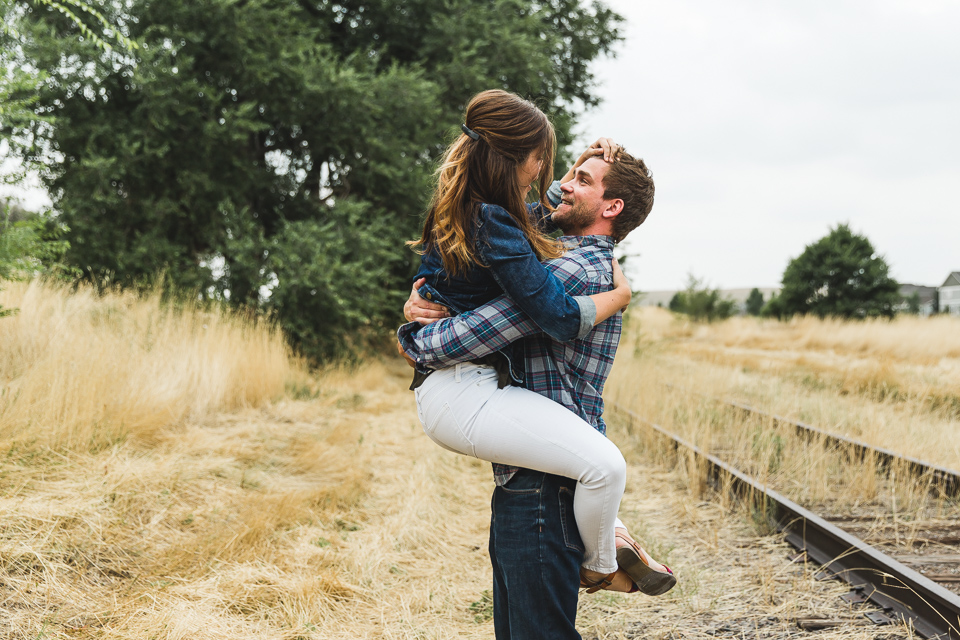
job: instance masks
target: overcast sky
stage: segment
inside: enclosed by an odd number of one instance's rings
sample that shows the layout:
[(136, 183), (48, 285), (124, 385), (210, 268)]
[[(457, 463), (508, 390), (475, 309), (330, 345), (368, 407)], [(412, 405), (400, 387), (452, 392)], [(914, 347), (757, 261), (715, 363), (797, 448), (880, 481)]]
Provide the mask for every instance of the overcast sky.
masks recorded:
[(647, 221), (623, 245), (629, 253), (640, 253), (628, 269), (634, 288), (646, 291), (681, 288), (690, 272), (719, 288), (778, 286), (787, 262), (838, 223), (848, 222), (854, 231), (864, 233), (891, 265), (892, 275), (901, 282), (938, 286), (960, 262), (960, 2), (931, 0), (839, 0), (803, 2), (774, 0), (604, 0), (628, 20), (616, 58), (593, 64), (604, 103), (581, 120), (583, 141), (607, 134), (647, 161), (657, 183), (656, 205)]

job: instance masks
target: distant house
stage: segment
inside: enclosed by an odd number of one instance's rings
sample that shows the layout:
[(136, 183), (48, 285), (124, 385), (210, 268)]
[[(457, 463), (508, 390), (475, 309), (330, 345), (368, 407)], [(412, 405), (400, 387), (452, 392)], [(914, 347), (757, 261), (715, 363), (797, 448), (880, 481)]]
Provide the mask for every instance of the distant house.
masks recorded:
[(960, 315), (960, 271), (956, 271), (951, 273), (939, 288), (939, 308), (942, 313), (949, 313), (955, 315)]
[(920, 316), (928, 316), (932, 314), (936, 307), (938, 292), (938, 288), (929, 286), (908, 284), (901, 284), (899, 291), (901, 298), (901, 302), (893, 308), (899, 313), (908, 312), (910, 309), (910, 299), (916, 294), (919, 307), (918, 312)]

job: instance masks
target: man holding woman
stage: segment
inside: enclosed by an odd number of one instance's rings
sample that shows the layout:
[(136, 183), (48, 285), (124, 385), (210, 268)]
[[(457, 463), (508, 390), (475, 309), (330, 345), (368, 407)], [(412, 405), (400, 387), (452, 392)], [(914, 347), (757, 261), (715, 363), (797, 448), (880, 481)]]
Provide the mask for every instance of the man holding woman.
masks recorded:
[[(579, 638), (574, 626), (578, 586), (575, 577), (584, 561), (584, 544), (572, 515), (577, 482), (567, 476), (494, 464), (498, 487), (494, 492), (490, 550), (494, 571), (495, 626), (498, 638)], [(620, 322), (618, 314), (564, 343), (547, 336), (515, 302), (505, 296), (460, 315), (416, 331), (401, 332), (401, 347), (423, 369), (444, 369), (466, 361), (479, 362), (521, 338), (525, 387), (565, 407), (602, 434), (603, 430), (601, 393), (619, 340)], [(554, 184), (552, 203), (560, 206), (548, 217), (566, 233), (563, 242), (569, 252), (547, 264), (554, 275), (582, 307), (582, 298), (609, 290), (614, 280), (612, 246), (647, 217), (653, 202), (653, 182), (645, 165), (603, 138), (586, 151), (564, 179), (558, 193)], [(629, 574), (620, 568), (598, 586), (626, 591), (640, 588), (648, 593), (662, 593), (676, 582), (669, 570), (653, 561), (627, 534), (617, 519), (616, 543), (619, 565), (637, 564)], [(424, 301), (414, 293), (405, 308), (408, 318), (428, 322), (443, 314), (441, 306)], [(511, 442), (510, 429), (500, 435), (506, 449), (524, 444)]]

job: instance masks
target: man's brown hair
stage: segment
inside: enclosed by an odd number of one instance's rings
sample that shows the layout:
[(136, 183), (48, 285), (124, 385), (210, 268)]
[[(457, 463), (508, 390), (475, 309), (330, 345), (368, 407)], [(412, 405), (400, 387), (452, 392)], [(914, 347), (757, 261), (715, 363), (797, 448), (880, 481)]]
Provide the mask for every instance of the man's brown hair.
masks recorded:
[(646, 219), (652, 208), (654, 200), (654, 183), (651, 173), (642, 159), (633, 157), (622, 148), (617, 152), (602, 181), (604, 189), (603, 198), (607, 200), (620, 199), (625, 203), (623, 209), (613, 220), (613, 237), (616, 242), (620, 242)]

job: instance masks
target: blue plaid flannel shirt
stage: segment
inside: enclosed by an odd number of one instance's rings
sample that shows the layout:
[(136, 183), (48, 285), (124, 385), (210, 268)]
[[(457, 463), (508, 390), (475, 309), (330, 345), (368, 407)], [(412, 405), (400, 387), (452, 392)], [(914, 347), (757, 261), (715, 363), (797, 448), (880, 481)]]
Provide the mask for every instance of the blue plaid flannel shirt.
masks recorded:
[[(566, 407), (602, 433), (607, 429), (602, 418), (603, 409), (602, 390), (611, 369), (621, 333), (621, 314), (617, 314), (600, 324), (584, 338), (564, 343), (557, 342), (545, 334), (507, 296), (502, 296), (474, 310), (422, 327), (412, 322), (400, 328), (397, 335), (405, 351), (419, 363), (435, 370), (477, 358), (497, 351), (515, 340), (524, 338), (525, 387)], [(547, 267), (559, 278), (570, 295), (590, 295), (610, 290), (612, 285), (613, 240), (607, 236), (565, 236), (560, 239), (569, 250), (564, 256), (546, 263)], [(494, 474), (497, 485), (504, 485), (518, 469), (494, 463)]]

